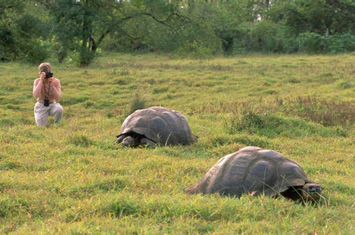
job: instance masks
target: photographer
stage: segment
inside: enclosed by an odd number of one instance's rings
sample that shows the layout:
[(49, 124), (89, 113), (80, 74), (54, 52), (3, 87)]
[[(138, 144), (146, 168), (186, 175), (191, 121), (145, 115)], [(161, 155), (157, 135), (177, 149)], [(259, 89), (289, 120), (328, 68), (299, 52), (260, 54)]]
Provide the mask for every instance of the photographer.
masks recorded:
[(63, 109), (61, 105), (57, 103), (61, 98), (61, 88), (60, 81), (53, 77), (53, 73), (51, 71), (51, 65), (48, 63), (43, 63), (38, 66), (40, 77), (41, 78), (37, 78), (34, 82), (33, 91), (33, 97), (37, 98), (37, 102), (34, 107), (34, 113), (37, 126), (42, 126), (48, 125), (48, 115), (53, 116), (55, 123), (60, 123), (63, 115)]

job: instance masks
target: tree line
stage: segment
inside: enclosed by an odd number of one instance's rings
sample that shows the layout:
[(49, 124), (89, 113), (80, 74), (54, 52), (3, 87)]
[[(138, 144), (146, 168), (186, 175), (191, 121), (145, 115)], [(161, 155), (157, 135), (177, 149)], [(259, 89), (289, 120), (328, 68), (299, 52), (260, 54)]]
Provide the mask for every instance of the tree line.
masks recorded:
[(203, 58), (221, 54), (228, 55), (251, 53), (342, 53), (355, 51), (355, 2), (351, 0), (0, 0), (0, 61), (10, 61), (23, 60), (35, 63), (41, 62), (50, 56), (54, 56), (61, 62), (68, 58), (80, 66), (87, 66), (99, 52), (106, 51), (139, 51), (172, 53), (174, 56)]

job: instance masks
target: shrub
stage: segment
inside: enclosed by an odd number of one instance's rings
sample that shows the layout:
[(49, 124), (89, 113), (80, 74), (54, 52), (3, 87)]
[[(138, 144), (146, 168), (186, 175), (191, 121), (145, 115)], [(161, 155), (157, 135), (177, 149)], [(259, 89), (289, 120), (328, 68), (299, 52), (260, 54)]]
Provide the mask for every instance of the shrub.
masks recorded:
[(16, 57), (16, 45), (15, 38), (14, 34), (9, 27), (9, 26), (4, 23), (1, 23), (0, 26), (0, 61), (5, 61), (10, 60)]
[(323, 40), (322, 36), (316, 33), (310, 32), (306, 32), (308, 33), (302, 33), (297, 37), (299, 44), (299, 50), (300, 52), (313, 53), (318, 53), (322, 52), (324, 44), (324, 40)]
[(263, 148), (271, 148), (273, 147), (272, 142), (268, 141), (268, 139), (264, 137), (264, 138), (253, 135), (238, 135), (234, 140), (235, 142), (244, 144), (246, 146), (257, 146)]
[(44, 42), (40, 40), (36, 40), (31, 43), (28, 46), (27, 50), (24, 52), (23, 57), (26, 62), (33, 64), (38, 64), (46, 60), (50, 55), (51, 46), (50, 45), (48, 42)]
[(141, 96), (137, 93), (136, 93), (131, 102), (129, 105), (128, 111), (127, 115), (131, 114), (137, 110), (140, 109), (144, 109), (146, 106), (146, 100), (144, 98), (140, 97)]
[(337, 34), (329, 36), (328, 43), (328, 48), (331, 53), (342, 53), (355, 51), (355, 35), (350, 33), (345, 33), (347, 34)]
[(174, 53), (174, 57), (177, 58), (183, 58), (188, 57), (198, 59), (203, 59), (210, 58), (212, 57), (212, 53), (211, 49), (200, 43), (196, 41), (195, 41), (191, 43), (187, 43), (179, 47), (177, 51)]
[(324, 126), (333, 126), (340, 125), (344, 127), (354, 124), (355, 120), (355, 104), (351, 102), (338, 101), (332, 100), (328, 100), (315, 97), (308, 96), (306, 97), (298, 97), (294, 100), (288, 99), (290, 100), (277, 101), (281, 104), (284, 113), (288, 115), (293, 115), (310, 120), (314, 122), (322, 124)]
[(245, 131), (251, 134), (255, 134), (272, 138), (279, 136), (294, 137), (306, 136), (316, 134), (324, 137), (337, 136), (346, 136), (346, 131), (342, 129), (327, 128), (317, 124), (307, 122), (298, 118), (285, 117), (270, 113), (264, 113), (248, 112), (240, 116), (234, 116), (229, 126), (227, 126), (230, 134), (234, 134), (240, 132)]

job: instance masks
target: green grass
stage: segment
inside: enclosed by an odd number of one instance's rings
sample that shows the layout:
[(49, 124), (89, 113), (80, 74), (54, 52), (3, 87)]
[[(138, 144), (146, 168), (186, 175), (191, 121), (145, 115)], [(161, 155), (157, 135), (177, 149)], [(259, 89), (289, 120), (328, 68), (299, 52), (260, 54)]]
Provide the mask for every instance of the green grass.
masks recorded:
[[(109, 54), (99, 58), (87, 68), (78, 68), (71, 65), (52, 62), (53, 72), (61, 81), (63, 98), (60, 102), (65, 111), (62, 124), (39, 128), (35, 126), (33, 111), (35, 100), (32, 96), (33, 81), (38, 75), (36, 66), (14, 63), (0, 63), (1, 78), (0, 100), (0, 233), (72, 233), (123, 233), (171, 233), (175, 234), (198, 233), (230, 234), (234, 233), (331, 234), (354, 234), (355, 168), (354, 142), (355, 104), (354, 55), (320, 56), (256, 56), (221, 58), (206, 60), (179, 60), (160, 55)], [(324, 188), (324, 199), (317, 205), (295, 203), (282, 198), (254, 197), (246, 195), (239, 199), (210, 195), (188, 195), (184, 193), (184, 188), (193, 184), (220, 158), (250, 144), (277, 151), (300, 164), (310, 179), (320, 183)], [(188, 120), (193, 133), (199, 136), (198, 142), (190, 146), (183, 146), (129, 149), (115, 144), (115, 138), (125, 117), (136, 109), (153, 105), (159, 105), (180, 111)]]

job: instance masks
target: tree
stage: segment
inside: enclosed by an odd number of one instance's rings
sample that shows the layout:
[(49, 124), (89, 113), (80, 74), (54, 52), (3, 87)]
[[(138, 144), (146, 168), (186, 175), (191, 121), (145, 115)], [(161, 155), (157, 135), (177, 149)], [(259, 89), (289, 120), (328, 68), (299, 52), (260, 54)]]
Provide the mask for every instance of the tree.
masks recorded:
[(2, 0), (0, 3), (0, 60), (4, 61), (9, 60), (15, 60), (19, 59), (34, 63), (42, 62), (47, 57), (48, 53), (46, 46), (43, 44), (43, 40), (47, 37), (48, 33), (46, 31), (46, 23), (42, 22), (33, 12), (35, 11), (30, 7), (34, 7), (33, 2), (21, 0)]
[(124, 31), (124, 25), (136, 18), (144, 16), (148, 17), (161, 24), (168, 26), (170, 25), (165, 22), (179, 15), (174, 12), (174, 4), (170, 4), (166, 1), (162, 0), (134, 0), (128, 1), (106, 0), (59, 0), (55, 1), (49, 0), (36, 1), (45, 5), (50, 11), (54, 18), (54, 23), (56, 26), (54, 31), (57, 41), (57, 48), (62, 57), (66, 55), (66, 48), (78, 54), (78, 65), (83, 66), (88, 65), (94, 57), (98, 48), (108, 34), (119, 33), (125, 35), (129, 40), (133, 39), (125, 29)]
[(0, 2), (0, 60), (3, 61), (7, 60), (12, 59), (15, 57), (16, 53), (16, 47), (15, 36), (11, 26), (15, 20), (14, 17), (17, 14), (13, 14), (22, 10), (22, 1), (15, 1), (5, 0)]
[(118, 27), (118, 21), (115, 14), (118, 11), (121, 4), (115, 1), (86, 0), (76, 1), (59, 0), (57, 1), (41, 1), (50, 10), (51, 14), (54, 18), (54, 34), (56, 35), (57, 45), (57, 49), (61, 61), (66, 55), (66, 51), (69, 50), (75, 51), (79, 56), (77, 61), (80, 66), (84, 66), (89, 64), (93, 58), (99, 45), (107, 34), (111, 32), (113, 28)]
[[(355, 20), (355, 3), (351, 0), (314, 0), (310, 1), (306, 0), (295, 0), (291, 1), (281, 0), (277, 0), (271, 9), (270, 16), (273, 21), (284, 24), (288, 27), (290, 33), (288, 37), (297, 37), (304, 43), (308, 44), (307, 50), (326, 53), (328, 45), (328, 39), (334, 35), (340, 34), (355, 33), (355, 28), (353, 23)], [(349, 36), (344, 38), (348, 40)]]

